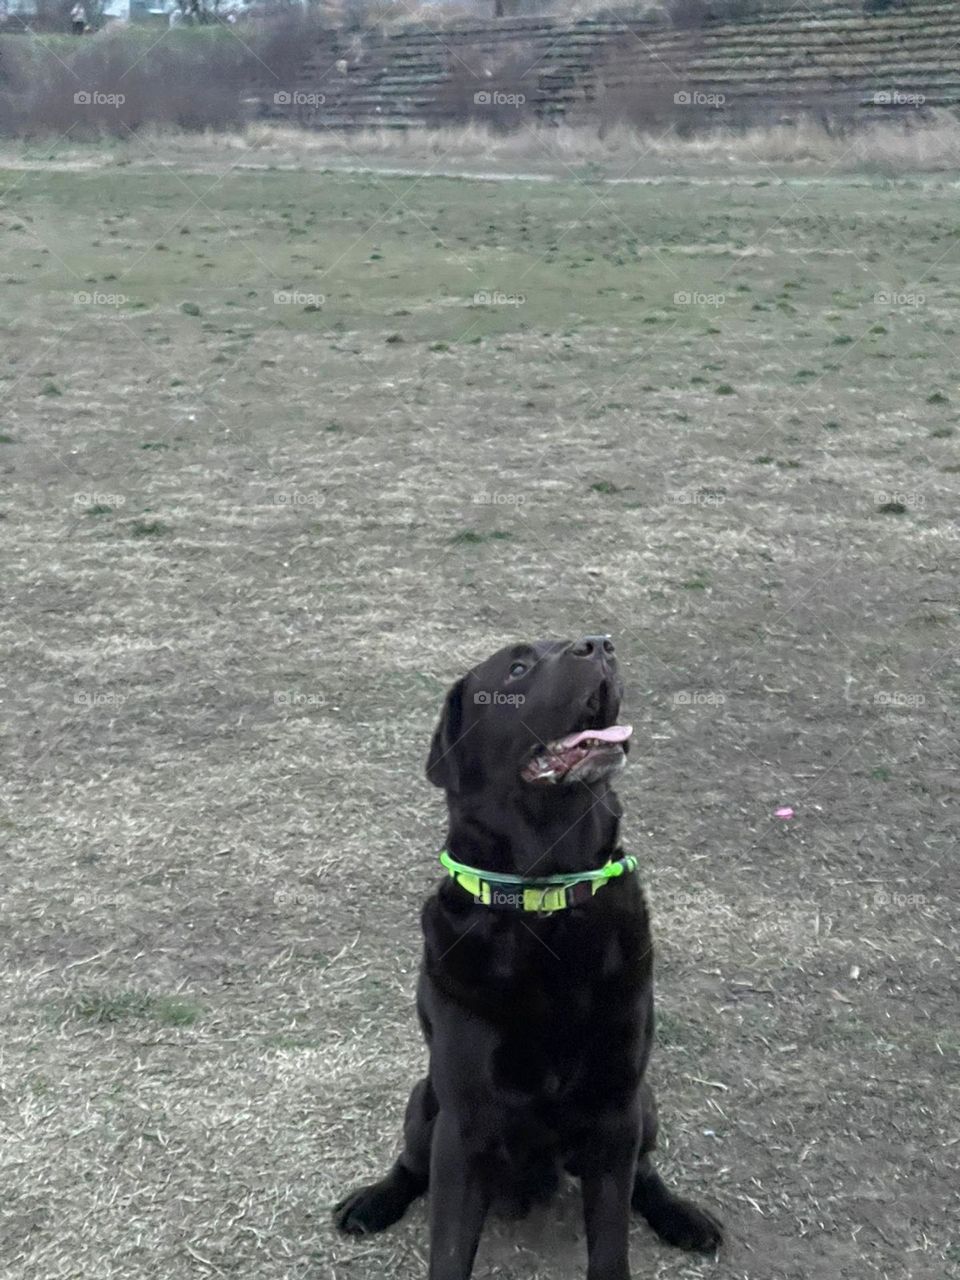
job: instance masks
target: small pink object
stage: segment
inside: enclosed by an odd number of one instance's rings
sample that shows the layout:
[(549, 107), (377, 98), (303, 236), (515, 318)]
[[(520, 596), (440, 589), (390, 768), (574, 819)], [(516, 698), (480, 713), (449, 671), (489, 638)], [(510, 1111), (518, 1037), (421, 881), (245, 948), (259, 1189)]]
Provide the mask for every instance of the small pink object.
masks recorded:
[(788, 806), (783, 806), (776, 809), (774, 815), (776, 817), (783, 820), (787, 820), (791, 819), (795, 816), (795, 812), (793, 808)]

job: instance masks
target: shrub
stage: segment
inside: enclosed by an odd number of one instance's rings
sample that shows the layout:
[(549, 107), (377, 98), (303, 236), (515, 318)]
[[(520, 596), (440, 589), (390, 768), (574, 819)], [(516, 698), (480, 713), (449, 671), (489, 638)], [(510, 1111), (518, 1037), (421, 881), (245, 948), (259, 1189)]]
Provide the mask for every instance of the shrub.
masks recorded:
[(144, 26), (113, 27), (83, 39), (53, 34), (0, 36), (0, 134), (35, 135), (70, 131), (73, 138), (110, 134), (124, 136), (149, 124), (168, 125), (188, 130), (237, 128), (245, 119), (244, 97), (264, 81), (277, 90), (296, 84), (306, 49), (317, 39), (321, 22), (297, 9), (244, 25), (241, 36), (223, 24), (173, 28), (158, 38), (157, 28)]

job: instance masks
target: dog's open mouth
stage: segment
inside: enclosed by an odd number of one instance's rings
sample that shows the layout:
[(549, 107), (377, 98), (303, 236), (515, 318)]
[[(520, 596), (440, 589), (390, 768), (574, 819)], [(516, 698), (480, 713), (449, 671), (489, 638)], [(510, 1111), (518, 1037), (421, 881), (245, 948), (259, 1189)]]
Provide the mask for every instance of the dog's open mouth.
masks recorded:
[(538, 748), (521, 771), (522, 780), (532, 783), (554, 783), (564, 779), (588, 779), (621, 767), (625, 760), (625, 745), (632, 733), (632, 725), (613, 725), (602, 729), (589, 729), (570, 734)]

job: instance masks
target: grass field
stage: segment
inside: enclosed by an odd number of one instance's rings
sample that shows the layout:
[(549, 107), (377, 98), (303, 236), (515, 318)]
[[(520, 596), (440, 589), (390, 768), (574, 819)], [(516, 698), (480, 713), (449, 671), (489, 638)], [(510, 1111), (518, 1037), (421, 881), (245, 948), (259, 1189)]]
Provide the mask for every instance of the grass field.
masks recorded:
[[(688, 1259), (635, 1226), (634, 1274), (674, 1280), (941, 1280), (958, 1274), (956, 769), (960, 229), (956, 174), (897, 181), (772, 165), (659, 169), (649, 184), (606, 185), (585, 165), (547, 182), (327, 173), (314, 153), (299, 168), (240, 168), (227, 146), (195, 152), (8, 150), (0, 157), (0, 453), (4, 574), (3, 989), (1, 1275), (19, 1280), (216, 1277), (422, 1280), (426, 1242), (422, 1208), (391, 1233), (358, 1244), (333, 1237), (329, 1204), (392, 1158), (408, 1086), (424, 1062), (412, 1010), (420, 902), (434, 882), (444, 814), (421, 769), (444, 687), (471, 663), (511, 638), (611, 630), (624, 658), (636, 744), (623, 783), (626, 847), (639, 855), (658, 927), (660, 1032), (653, 1073), (661, 1101), (664, 1171), (723, 1215), (731, 1241), (718, 1261)], [(578, 1203), (572, 1192), (539, 1218), (487, 1230), (475, 1274), (493, 1280), (571, 1280), (584, 1274)]]

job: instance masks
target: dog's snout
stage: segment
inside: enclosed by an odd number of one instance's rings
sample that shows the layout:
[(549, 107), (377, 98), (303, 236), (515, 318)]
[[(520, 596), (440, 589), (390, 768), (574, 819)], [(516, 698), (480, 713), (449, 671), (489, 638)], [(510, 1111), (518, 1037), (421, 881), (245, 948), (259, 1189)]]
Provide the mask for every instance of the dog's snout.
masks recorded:
[(584, 635), (571, 646), (570, 652), (574, 657), (601, 659), (605, 657), (612, 657), (615, 653), (615, 647), (610, 635)]

